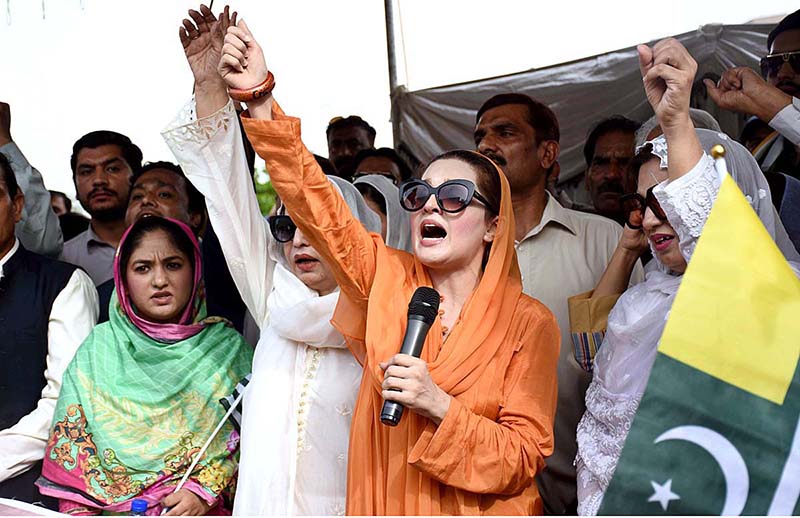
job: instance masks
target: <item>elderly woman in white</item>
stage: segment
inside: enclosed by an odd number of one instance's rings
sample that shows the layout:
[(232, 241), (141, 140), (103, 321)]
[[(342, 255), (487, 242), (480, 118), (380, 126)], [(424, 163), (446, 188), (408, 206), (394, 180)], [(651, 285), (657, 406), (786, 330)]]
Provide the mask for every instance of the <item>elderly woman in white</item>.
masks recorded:
[[(593, 380), (586, 394), (586, 411), (577, 428), (578, 513), (582, 515), (596, 515), (620, 457), (629, 430), (646, 387), (669, 311), (688, 263), (719, 191), (720, 179), (707, 152), (715, 144), (722, 143), (727, 151), (726, 159), (730, 173), (750, 202), (767, 230), (789, 262), (800, 259), (775, 212), (766, 180), (748, 150), (721, 133), (707, 130), (695, 130), (689, 118), (689, 97), (697, 63), (676, 40), (664, 40), (651, 49), (640, 45), (639, 54), (646, 93), (664, 131), (663, 135), (643, 145), (632, 162), (638, 173), (638, 194), (625, 197), (629, 219), (620, 246), (600, 282), (589, 299), (571, 302), (571, 310), (592, 312), (592, 304), (624, 291), (609, 314), (605, 336), (595, 359)], [(625, 252), (648, 246), (654, 251), (645, 281), (625, 291), (630, 271), (622, 258)]]
[[(234, 515), (341, 515), (345, 511), (346, 469), (351, 414), (363, 371), (330, 323), (339, 294), (333, 275), (291, 220), (282, 211), (266, 220), (262, 217), (250, 177), (236, 111), (216, 71), (222, 40), (222, 28), (228, 23), (227, 10), (218, 20), (203, 6), (199, 11), (189, 11), (194, 24), (186, 19), (180, 35), (195, 81), (196, 105), (192, 102), (162, 134), (191, 182), (204, 194), (212, 224), (217, 231), (228, 267), (245, 304), (261, 329), (255, 353), (252, 376), (243, 399), (240, 470), (234, 507)], [(380, 232), (380, 220), (352, 185), (332, 178), (352, 211), (369, 231)]]

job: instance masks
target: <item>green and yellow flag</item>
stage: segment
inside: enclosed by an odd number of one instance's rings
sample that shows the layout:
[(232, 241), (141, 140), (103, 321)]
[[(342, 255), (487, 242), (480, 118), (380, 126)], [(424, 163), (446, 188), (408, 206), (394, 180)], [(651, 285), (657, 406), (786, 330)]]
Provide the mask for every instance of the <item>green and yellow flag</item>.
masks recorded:
[(600, 514), (656, 514), (791, 515), (800, 512), (800, 379), (797, 367), (800, 353), (800, 282), (732, 178), (727, 174), (674, 301), (647, 388), (600, 510)]

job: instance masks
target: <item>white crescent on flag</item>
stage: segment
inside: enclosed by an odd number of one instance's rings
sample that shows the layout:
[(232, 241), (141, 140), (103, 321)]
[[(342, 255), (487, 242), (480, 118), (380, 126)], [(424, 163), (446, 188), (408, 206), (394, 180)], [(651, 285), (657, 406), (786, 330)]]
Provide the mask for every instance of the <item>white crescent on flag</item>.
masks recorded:
[(654, 444), (669, 440), (681, 440), (693, 443), (704, 449), (713, 457), (720, 467), (726, 482), (726, 496), (724, 505), (720, 514), (724, 516), (736, 516), (741, 515), (747, 500), (749, 489), (749, 475), (745, 461), (733, 444), (720, 434), (708, 428), (699, 426), (686, 425), (673, 428), (663, 433), (655, 439)]

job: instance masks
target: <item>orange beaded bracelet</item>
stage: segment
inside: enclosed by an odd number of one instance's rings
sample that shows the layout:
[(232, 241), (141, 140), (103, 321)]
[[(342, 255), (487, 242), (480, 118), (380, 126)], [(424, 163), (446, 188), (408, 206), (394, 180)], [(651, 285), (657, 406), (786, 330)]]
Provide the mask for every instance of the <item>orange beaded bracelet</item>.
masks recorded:
[(267, 77), (262, 83), (251, 89), (241, 89), (229, 88), (228, 91), (230, 97), (234, 100), (242, 102), (250, 102), (270, 94), (275, 86), (275, 81), (274, 76), (271, 71), (268, 71)]

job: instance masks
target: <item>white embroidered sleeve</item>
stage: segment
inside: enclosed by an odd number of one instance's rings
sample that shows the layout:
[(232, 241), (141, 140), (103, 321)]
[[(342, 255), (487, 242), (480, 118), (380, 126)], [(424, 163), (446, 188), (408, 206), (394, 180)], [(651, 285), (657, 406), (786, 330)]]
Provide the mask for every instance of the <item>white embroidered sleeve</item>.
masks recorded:
[(273, 265), (268, 254), (269, 228), (260, 211), (245, 155), (241, 130), (232, 101), (215, 113), (200, 120), (196, 120), (194, 99), (191, 99), (162, 134), (192, 184), (205, 196), (210, 220), (219, 239), (230, 273), (245, 304), (259, 326), (267, 318), (267, 300), (272, 284)]
[(615, 395), (608, 392), (595, 379), (586, 391), (586, 410), (577, 428), (576, 435), (578, 451), (575, 463), (577, 475), (578, 514), (582, 516), (597, 515), (604, 495), (615, 471), (625, 442), (641, 399), (622, 395)]
[(678, 235), (681, 252), (688, 263), (719, 191), (720, 185), (720, 179), (714, 167), (713, 159), (704, 153), (693, 169), (676, 180), (662, 183), (655, 187), (653, 191), (665, 213), (670, 224)]

